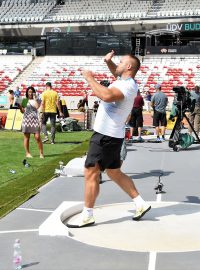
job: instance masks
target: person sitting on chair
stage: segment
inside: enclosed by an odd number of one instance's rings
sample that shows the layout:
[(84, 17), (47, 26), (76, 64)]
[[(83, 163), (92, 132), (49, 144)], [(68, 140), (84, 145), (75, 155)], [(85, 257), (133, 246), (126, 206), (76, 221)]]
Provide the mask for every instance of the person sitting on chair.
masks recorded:
[(81, 112), (85, 112), (84, 103), (82, 99), (80, 100), (79, 101), (77, 105), (78, 111)]

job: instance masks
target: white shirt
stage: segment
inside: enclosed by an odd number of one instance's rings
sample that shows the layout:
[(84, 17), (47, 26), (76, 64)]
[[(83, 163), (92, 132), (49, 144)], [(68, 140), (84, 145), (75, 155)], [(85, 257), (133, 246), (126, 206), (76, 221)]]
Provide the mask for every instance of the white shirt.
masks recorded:
[(137, 95), (138, 87), (134, 79), (130, 78), (125, 80), (119, 79), (117, 80), (109, 86), (109, 88), (114, 87), (118, 89), (122, 92), (124, 96), (123, 100), (112, 102), (107, 102), (101, 101), (97, 113), (95, 120), (94, 127), (94, 131), (109, 136), (117, 138), (124, 138), (125, 132), (125, 122), (132, 108), (134, 99)]

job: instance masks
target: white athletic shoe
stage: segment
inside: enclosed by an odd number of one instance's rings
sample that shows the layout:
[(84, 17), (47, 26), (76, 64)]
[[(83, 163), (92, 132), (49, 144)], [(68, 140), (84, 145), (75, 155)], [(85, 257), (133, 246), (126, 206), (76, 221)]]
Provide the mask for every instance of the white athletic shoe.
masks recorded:
[(144, 205), (140, 208), (136, 209), (136, 212), (132, 219), (137, 221), (141, 219), (151, 208), (151, 206), (147, 204)]
[(80, 228), (90, 226), (94, 224), (95, 222), (94, 217), (92, 216), (86, 217), (82, 217), (82, 216), (78, 218), (70, 223), (66, 223), (68, 224), (66, 226), (70, 228)]

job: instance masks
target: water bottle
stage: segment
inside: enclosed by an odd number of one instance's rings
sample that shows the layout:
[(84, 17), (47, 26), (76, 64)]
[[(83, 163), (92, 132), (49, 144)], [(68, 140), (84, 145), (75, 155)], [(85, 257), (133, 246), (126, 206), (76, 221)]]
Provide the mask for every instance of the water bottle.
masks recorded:
[(13, 261), (13, 268), (14, 270), (18, 270), (22, 269), (22, 258), (21, 253), (20, 240), (18, 239), (16, 239), (14, 243), (14, 244), (13, 248), (14, 246)]
[(24, 162), (22, 162), (25, 167), (26, 168), (30, 167), (30, 166), (29, 162), (28, 164), (25, 158), (23, 161)]
[(16, 173), (16, 171), (12, 169), (8, 171), (11, 173), (14, 174)]
[(60, 171), (63, 172), (64, 166), (63, 167), (64, 163), (63, 161), (59, 161), (59, 163)]

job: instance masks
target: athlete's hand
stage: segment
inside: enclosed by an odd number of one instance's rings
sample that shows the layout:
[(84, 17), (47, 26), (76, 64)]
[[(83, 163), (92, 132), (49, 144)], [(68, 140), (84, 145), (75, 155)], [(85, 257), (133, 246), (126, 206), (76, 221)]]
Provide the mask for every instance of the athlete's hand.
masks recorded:
[(87, 80), (95, 77), (93, 76), (95, 75), (94, 72), (93, 72), (89, 70), (81, 70), (81, 73), (83, 77)]
[(110, 61), (111, 61), (111, 60), (115, 53), (113, 49), (112, 51), (105, 55), (104, 59), (104, 63), (105, 61), (106, 63)]

